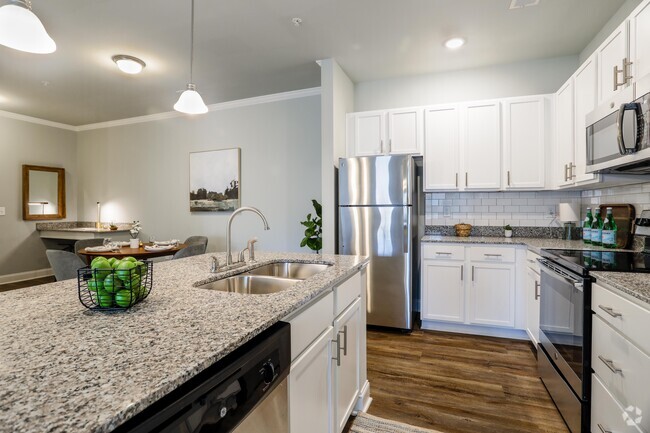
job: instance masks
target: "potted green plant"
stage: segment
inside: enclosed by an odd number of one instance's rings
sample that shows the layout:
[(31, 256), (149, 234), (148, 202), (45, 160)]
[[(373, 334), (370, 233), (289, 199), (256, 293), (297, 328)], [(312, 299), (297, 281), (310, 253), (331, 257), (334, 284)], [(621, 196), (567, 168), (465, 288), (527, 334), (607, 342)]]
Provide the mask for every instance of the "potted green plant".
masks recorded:
[(505, 236), (507, 238), (511, 238), (513, 233), (512, 228), (510, 225), (506, 225), (504, 226)]
[(304, 237), (300, 244), (301, 248), (306, 246), (318, 254), (322, 248), (322, 205), (316, 200), (312, 198), (312, 204), (315, 211), (315, 216), (312, 216), (312, 212), (308, 214), (305, 221), (299, 222), (306, 228), (304, 232)]

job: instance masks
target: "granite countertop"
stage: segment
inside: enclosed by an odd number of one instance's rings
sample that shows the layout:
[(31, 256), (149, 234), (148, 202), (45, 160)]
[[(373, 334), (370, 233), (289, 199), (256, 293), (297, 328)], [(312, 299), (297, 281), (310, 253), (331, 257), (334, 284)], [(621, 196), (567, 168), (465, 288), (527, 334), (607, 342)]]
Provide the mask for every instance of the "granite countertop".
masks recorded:
[[(0, 293), (0, 432), (32, 431), (37, 432), (107, 432), (150, 405), (261, 332), (353, 274), (369, 262), (366, 257), (284, 253), (258, 253), (256, 266), (280, 260), (329, 263), (333, 266), (285, 291), (268, 295), (246, 295), (199, 289), (193, 285), (244, 271), (250, 266), (217, 275), (210, 274), (210, 254), (154, 264), (154, 285), (150, 297), (126, 312), (114, 313), (90, 312), (78, 300), (76, 279), (24, 289)], [(221, 262), (225, 262), (225, 254), (217, 254)]]
[(466, 237), (434, 235), (426, 235), (420, 240), (425, 243), (464, 243), (487, 244), (520, 245), (526, 245), (528, 249), (539, 254), (542, 249), (566, 249), (585, 250), (608, 251), (620, 251), (584, 244), (582, 240), (568, 240), (548, 238), (538, 238), (516, 237), (509, 238), (503, 237), (494, 237), (472, 236)]
[(611, 272), (594, 271), (589, 274), (595, 277), (598, 283), (603, 283), (648, 304), (647, 308), (650, 308), (650, 275), (646, 273)]

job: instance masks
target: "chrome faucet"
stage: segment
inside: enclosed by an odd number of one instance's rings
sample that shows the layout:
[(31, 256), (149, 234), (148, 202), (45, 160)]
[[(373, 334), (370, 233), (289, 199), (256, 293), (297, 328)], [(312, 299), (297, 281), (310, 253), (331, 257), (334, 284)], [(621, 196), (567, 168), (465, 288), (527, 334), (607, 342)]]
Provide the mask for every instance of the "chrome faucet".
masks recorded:
[(261, 218), (264, 224), (264, 230), (269, 230), (270, 228), (266, 219), (264, 215), (257, 208), (251, 207), (241, 207), (232, 213), (228, 221), (227, 226), (226, 241), (227, 245), (226, 260), (226, 267), (233, 264), (231, 248), (231, 230), (232, 222), (235, 216), (243, 212), (248, 211), (255, 213)]

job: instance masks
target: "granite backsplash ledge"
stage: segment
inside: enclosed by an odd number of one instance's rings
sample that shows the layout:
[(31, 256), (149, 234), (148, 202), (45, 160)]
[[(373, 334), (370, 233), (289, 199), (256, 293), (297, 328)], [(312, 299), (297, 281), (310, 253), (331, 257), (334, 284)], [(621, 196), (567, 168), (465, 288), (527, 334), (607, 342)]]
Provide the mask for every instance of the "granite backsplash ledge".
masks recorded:
[[(511, 228), (513, 229), (513, 237), (539, 238), (560, 239), (564, 238), (565, 231), (564, 227), (556, 227), (516, 226)], [(471, 236), (492, 237), (504, 237), (504, 228), (501, 226), (472, 226)], [(425, 225), (425, 235), (433, 235), (437, 234), (445, 236), (456, 236), (454, 225)], [(574, 227), (572, 233), (572, 239), (582, 239), (582, 229), (579, 227)]]

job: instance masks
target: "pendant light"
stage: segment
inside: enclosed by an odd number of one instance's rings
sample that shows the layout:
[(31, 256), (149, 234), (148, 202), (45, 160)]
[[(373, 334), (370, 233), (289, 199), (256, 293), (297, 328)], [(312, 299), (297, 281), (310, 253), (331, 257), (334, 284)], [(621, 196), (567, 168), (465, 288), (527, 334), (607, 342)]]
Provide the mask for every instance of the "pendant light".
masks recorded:
[(31, 0), (10, 0), (9, 4), (0, 7), (0, 44), (17, 50), (31, 53), (44, 54), (51, 53), (56, 51), (56, 43), (48, 34), (39, 18), (31, 11)]
[(194, 0), (191, 0), (191, 45), (190, 68), (190, 81), (187, 85), (187, 90), (183, 91), (183, 92), (174, 106), (174, 110), (188, 114), (200, 114), (207, 113), (208, 109), (199, 93), (196, 91), (196, 87), (193, 81), (193, 68), (194, 46)]

